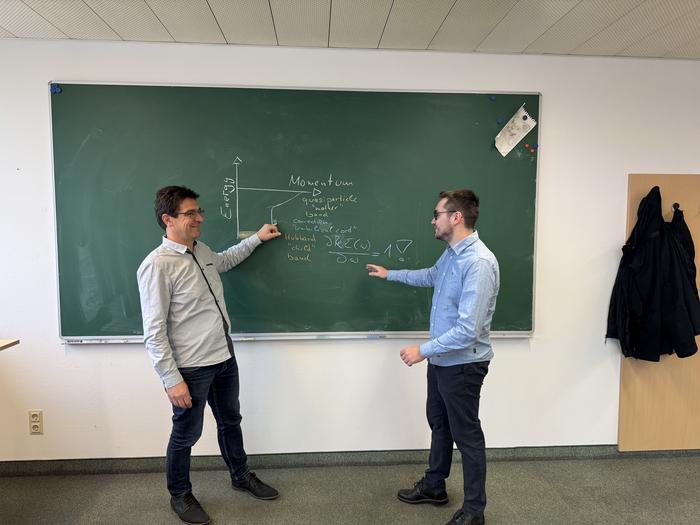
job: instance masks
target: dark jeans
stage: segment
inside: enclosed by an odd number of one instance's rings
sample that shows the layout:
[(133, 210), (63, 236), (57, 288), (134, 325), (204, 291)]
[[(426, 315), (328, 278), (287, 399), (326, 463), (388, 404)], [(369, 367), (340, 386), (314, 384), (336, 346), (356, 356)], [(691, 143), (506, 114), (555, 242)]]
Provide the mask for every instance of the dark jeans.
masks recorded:
[(173, 406), (172, 430), (167, 449), (166, 474), (168, 491), (173, 495), (179, 495), (191, 491), (192, 487), (189, 477), (191, 449), (201, 436), (203, 425), (205, 404), (208, 402), (217, 423), (217, 433), (220, 450), (234, 481), (248, 472), (247, 458), (243, 445), (239, 399), (239, 380), (236, 359), (232, 357), (226, 361), (215, 365), (179, 369), (189, 389), (192, 400), (192, 408), (186, 409)]
[(482, 514), (486, 505), (486, 493), (485, 489), (486, 471), (485, 441), (478, 415), (481, 386), (488, 371), (489, 361), (442, 367), (428, 364), (427, 381), (428, 390), (426, 408), (428, 422), (432, 432), (429, 465), (425, 473), (426, 483), (430, 489), (445, 490), (445, 480), (450, 474), (454, 442), (461, 453), (464, 479), (464, 494), (463, 511), (467, 514)]

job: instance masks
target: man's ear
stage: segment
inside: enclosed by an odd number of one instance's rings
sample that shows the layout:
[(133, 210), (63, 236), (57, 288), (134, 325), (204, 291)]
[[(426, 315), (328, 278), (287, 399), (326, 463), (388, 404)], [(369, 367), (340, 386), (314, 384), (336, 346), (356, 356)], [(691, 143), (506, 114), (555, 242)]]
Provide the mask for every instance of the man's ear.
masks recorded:
[(171, 223), (173, 219), (173, 217), (172, 217), (166, 213), (164, 213), (161, 215), (161, 219), (166, 226), (170, 226)]

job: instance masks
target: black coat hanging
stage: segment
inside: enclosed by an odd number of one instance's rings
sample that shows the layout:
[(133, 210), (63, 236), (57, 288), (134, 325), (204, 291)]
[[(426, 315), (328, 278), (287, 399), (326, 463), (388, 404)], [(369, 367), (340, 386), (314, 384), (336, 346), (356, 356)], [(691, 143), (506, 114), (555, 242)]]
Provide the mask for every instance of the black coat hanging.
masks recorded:
[(637, 222), (622, 250), (623, 254), (613, 289), (609, 309), (606, 337), (619, 339), (622, 351), (625, 356), (651, 361), (659, 361), (660, 355), (675, 353), (680, 357), (687, 357), (698, 352), (694, 336), (700, 334), (700, 302), (695, 280), (694, 247), (692, 238), (683, 217), (683, 213), (676, 205), (672, 223), (664, 223), (661, 208), (661, 197), (659, 187), (655, 186), (641, 202), (638, 209)]

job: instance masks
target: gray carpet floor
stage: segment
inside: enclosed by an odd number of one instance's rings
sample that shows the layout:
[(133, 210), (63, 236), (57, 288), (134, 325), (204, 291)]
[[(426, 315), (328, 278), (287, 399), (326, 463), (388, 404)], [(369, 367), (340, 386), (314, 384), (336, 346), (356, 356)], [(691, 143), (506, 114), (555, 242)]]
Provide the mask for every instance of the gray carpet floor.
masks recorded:
[[(685, 457), (506, 461), (489, 462), (487, 488), (489, 499), (486, 514), (487, 524), (700, 524), (700, 456)], [(422, 467), (414, 465), (289, 468), (261, 469), (257, 471), (260, 478), (279, 489), (283, 496), (274, 501), (258, 501), (245, 494), (231, 490), (226, 471), (196, 471), (192, 473), (195, 494), (212, 518), (212, 524), (309, 525), (321, 524), (358, 525), (390, 524), (401, 525), (427, 524), (443, 525), (461, 504), (461, 465), (456, 464), (448, 482), (449, 504), (441, 507), (403, 504), (396, 499), (397, 489), (409, 486), (422, 475)], [(139, 474), (24, 476), (0, 477), (0, 523), (10, 525), (33, 524), (132, 524), (175, 525), (181, 523), (170, 509), (162, 472)]]

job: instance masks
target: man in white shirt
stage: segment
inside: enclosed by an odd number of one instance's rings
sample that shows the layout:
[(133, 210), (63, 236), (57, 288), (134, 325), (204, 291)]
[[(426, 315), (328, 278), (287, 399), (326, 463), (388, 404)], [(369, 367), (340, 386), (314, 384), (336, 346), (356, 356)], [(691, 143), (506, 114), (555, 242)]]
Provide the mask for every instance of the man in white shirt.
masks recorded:
[(240, 427), (239, 382), (237, 365), (229, 332), (230, 322), (223, 294), (223, 287), (219, 274), (241, 263), (259, 244), (282, 235), (275, 225), (266, 224), (254, 235), (220, 253), (213, 252), (204, 243), (198, 242), (205, 213), (198, 205), (198, 194), (183, 186), (169, 186), (158, 190), (154, 204), (156, 219), (165, 232), (161, 245), (145, 258), (137, 272), (143, 319), (145, 344), (154, 367), (163, 383), (173, 411), (173, 426), (167, 450), (166, 474), (172, 507), (182, 521), (192, 524), (208, 524), (210, 518), (193, 495), (189, 474), (191, 449), (201, 435), (205, 404), (209, 403), (217, 423), (217, 436), (222, 455), (230, 471), (233, 489), (247, 492), (258, 499), (276, 499), (280, 493), (261, 481), (249, 470)]

